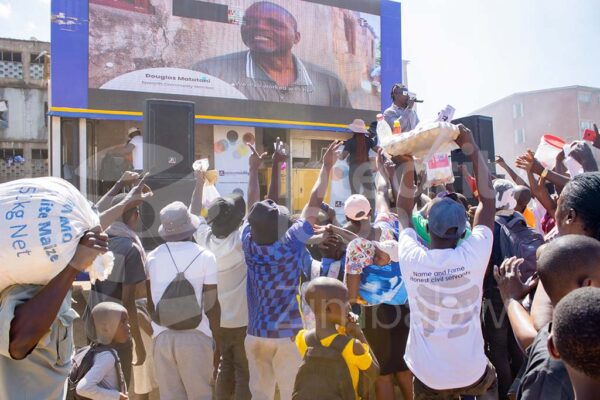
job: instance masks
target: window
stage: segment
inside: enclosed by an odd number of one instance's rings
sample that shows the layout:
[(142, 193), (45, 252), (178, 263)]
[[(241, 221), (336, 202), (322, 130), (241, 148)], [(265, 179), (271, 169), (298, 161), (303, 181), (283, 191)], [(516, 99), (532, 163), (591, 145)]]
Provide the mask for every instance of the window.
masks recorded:
[(523, 107), (522, 103), (514, 103), (513, 106), (513, 117), (514, 119), (523, 117)]
[(356, 54), (356, 40), (355, 23), (353, 19), (347, 15), (344, 15), (344, 28), (345, 36), (348, 46), (348, 53), (352, 54)]
[(581, 103), (590, 103), (592, 98), (592, 96), (590, 92), (579, 92), (578, 95), (578, 101)]
[(514, 131), (515, 138), (515, 144), (524, 144), (525, 142), (525, 133), (524, 128), (520, 128)]
[(8, 102), (9, 101), (0, 99), (0, 129), (4, 129), (8, 128)]
[(22, 61), (20, 52), (4, 51), (0, 51), (0, 61), (5, 61), (20, 62)]
[(19, 156), (23, 157), (24, 154), (23, 149), (0, 149), (0, 159), (5, 160), (6, 160), (11, 157)]
[(36, 53), (31, 53), (30, 56), (30, 63), (33, 64), (44, 64), (44, 55), (40, 56), (41, 52), (40, 54)]
[(48, 158), (48, 150), (46, 149), (32, 149), (32, 154), (31, 156), (33, 160), (47, 160)]

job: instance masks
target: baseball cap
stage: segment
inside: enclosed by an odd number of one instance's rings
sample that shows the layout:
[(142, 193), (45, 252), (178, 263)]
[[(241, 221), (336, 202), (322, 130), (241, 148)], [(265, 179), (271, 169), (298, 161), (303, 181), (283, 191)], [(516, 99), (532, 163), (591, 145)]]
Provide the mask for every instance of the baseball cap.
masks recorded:
[(513, 183), (505, 179), (495, 179), (493, 182), (493, 186), (495, 193), (495, 206), (497, 210), (502, 209), (507, 210), (511, 210), (515, 208), (516, 204), (516, 200), (514, 196), (514, 189), (515, 187)]
[(357, 194), (353, 194), (345, 201), (344, 208), (344, 212), (346, 217), (353, 220), (365, 220), (369, 219), (369, 214), (371, 210), (371, 206), (367, 198), (363, 195)]
[(226, 237), (239, 226), (244, 216), (246, 206), (243, 198), (239, 193), (234, 193), (227, 196), (219, 197), (208, 206), (206, 221), (211, 227), (213, 234), (218, 237)]
[[(439, 198), (434, 200), (429, 212), (428, 226), (431, 233), (440, 238), (445, 239), (458, 239), (463, 235), (466, 229), (466, 215), (464, 207), (451, 199), (446, 197), (447, 198)], [(456, 229), (456, 232), (452, 233), (447, 232), (452, 229)]]
[(379, 249), (379, 250), (384, 252), (389, 255), (390, 259), (394, 262), (398, 262), (399, 260), (398, 246), (398, 242), (394, 240), (387, 240), (382, 242), (377, 241), (373, 241), (373, 245)]
[(252, 240), (259, 245), (269, 245), (275, 243), (287, 231), (289, 224), (289, 211), (286, 207), (279, 205), (272, 200), (268, 199), (257, 203), (250, 209), (248, 216), (248, 221), (251, 228)]
[(131, 138), (133, 134), (138, 133), (142, 134), (141, 133), (140, 129), (137, 127), (130, 127), (128, 130), (128, 137), (130, 137)]

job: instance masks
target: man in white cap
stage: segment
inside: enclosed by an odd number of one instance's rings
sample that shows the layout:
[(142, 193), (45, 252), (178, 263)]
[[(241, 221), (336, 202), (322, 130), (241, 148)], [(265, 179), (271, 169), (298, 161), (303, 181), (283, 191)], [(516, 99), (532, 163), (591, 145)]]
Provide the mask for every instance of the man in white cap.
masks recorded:
[(142, 172), (144, 168), (143, 165), (143, 137), (139, 127), (130, 127), (127, 134), (128, 138), (127, 142), (122, 146), (115, 149), (110, 152), (111, 155), (119, 155), (129, 159), (133, 167), (133, 170), (137, 172)]
[(348, 127), (349, 130), (354, 136), (344, 142), (344, 149), (339, 157), (342, 160), (347, 160), (349, 167), (349, 174), (350, 186), (352, 194), (360, 194), (362, 187), (363, 194), (368, 198), (372, 208), (374, 208), (375, 186), (371, 163), (369, 157), (369, 149), (378, 152), (379, 148), (373, 139), (369, 137), (369, 133), (363, 120), (359, 119), (355, 119)]
[[(161, 398), (211, 400), (212, 396), (211, 380), (213, 376), (214, 355), (213, 348), (219, 348), (220, 307), (217, 296), (217, 268), (214, 255), (193, 241), (193, 236), (196, 232), (200, 222), (198, 217), (191, 214), (182, 202), (174, 202), (161, 209), (159, 235), (166, 242), (147, 255), (146, 270), (149, 282), (148, 302), (153, 318), (154, 355), (155, 369)], [(193, 290), (196, 304), (191, 297), (190, 283)]]

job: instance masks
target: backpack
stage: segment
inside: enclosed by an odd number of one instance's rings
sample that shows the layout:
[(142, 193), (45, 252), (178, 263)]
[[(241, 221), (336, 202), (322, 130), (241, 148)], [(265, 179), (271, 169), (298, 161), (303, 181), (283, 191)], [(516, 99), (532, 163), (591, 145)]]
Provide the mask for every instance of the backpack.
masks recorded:
[(529, 228), (523, 216), (519, 213), (514, 213), (512, 217), (504, 218), (500, 216), (496, 216), (496, 222), (501, 226), (500, 243), (501, 254), (503, 258), (508, 258), (514, 256), (525, 260), (520, 267), (520, 271), (523, 279), (527, 280), (536, 272), (537, 268), (536, 253), (538, 248), (545, 243), (542, 235)]
[(175, 277), (169, 284), (155, 307), (153, 315), (153, 321), (159, 325), (174, 330), (188, 330), (197, 328), (202, 320), (203, 309), (197, 300), (194, 288), (188, 279), (184, 275), (189, 268), (203, 252), (202, 250), (196, 255), (185, 269), (180, 272), (177, 266), (167, 243), (165, 244), (177, 273)]
[(318, 394), (319, 400), (355, 400), (356, 398), (350, 373), (346, 362), (342, 355), (343, 350), (353, 338), (342, 335), (337, 335), (329, 347), (322, 346), (313, 329), (306, 336), (307, 350), (297, 374), (295, 381), (292, 400), (314, 400)]
[(95, 355), (108, 350), (113, 356), (115, 360), (115, 367), (119, 380), (119, 392), (126, 392), (126, 385), (119, 358), (115, 350), (111, 347), (107, 345), (93, 344), (92, 345), (86, 346), (78, 350), (73, 357), (71, 371), (67, 380), (68, 385), (67, 389), (66, 400), (90, 400), (85, 397), (78, 395), (76, 391), (77, 385), (85, 376), (93, 366)]

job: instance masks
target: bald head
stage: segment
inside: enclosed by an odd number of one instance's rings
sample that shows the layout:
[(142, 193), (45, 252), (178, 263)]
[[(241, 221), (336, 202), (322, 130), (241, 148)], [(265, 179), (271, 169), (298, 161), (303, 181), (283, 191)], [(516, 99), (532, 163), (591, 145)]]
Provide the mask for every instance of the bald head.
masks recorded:
[(323, 314), (329, 304), (334, 303), (341, 305), (345, 304), (348, 300), (348, 294), (346, 286), (343, 283), (336, 279), (327, 277), (320, 277), (311, 281), (308, 286), (306, 291), (305, 298), (307, 302), (315, 314), (318, 315)]
[(122, 318), (124, 314), (127, 315), (127, 310), (120, 304), (112, 302), (101, 302), (93, 308), (91, 313), (95, 328), (97, 341), (102, 344), (110, 344), (113, 340)]
[(564, 296), (574, 290), (583, 286), (600, 286), (600, 241), (581, 235), (566, 235), (555, 240), (544, 246), (537, 263), (540, 279), (553, 305), (557, 304)]

